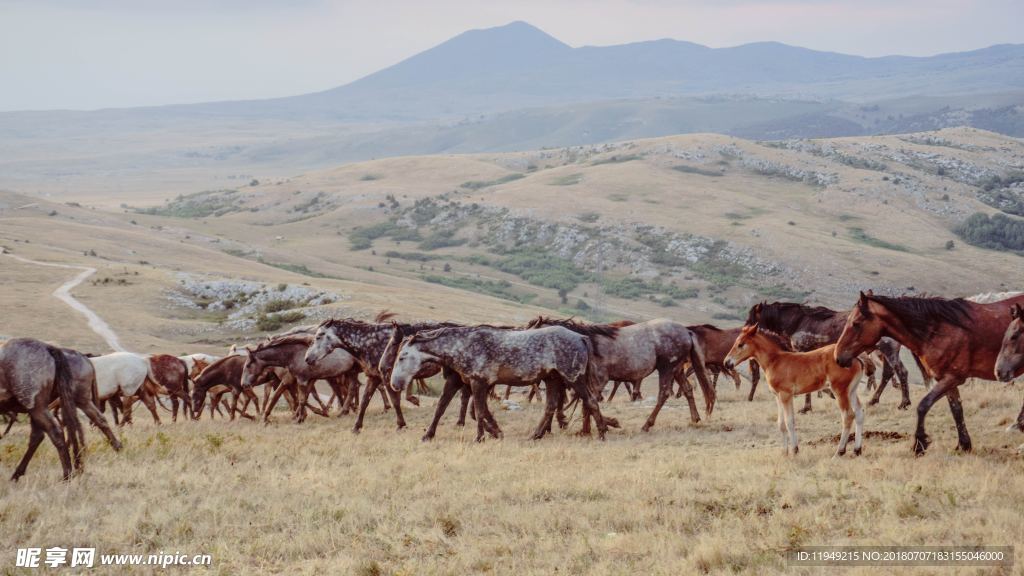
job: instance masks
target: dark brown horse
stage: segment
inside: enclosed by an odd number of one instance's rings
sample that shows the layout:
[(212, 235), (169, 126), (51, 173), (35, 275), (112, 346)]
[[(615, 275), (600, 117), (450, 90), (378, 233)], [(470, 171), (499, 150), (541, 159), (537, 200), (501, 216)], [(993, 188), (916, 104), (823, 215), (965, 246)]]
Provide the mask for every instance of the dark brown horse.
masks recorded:
[(931, 441), (925, 431), (925, 418), (932, 405), (943, 397), (947, 398), (958, 431), (958, 450), (971, 451), (971, 440), (965, 425), (958, 387), (968, 378), (992, 379), (1004, 337), (1012, 320), (1008, 308), (1024, 303), (1024, 295), (991, 304), (977, 304), (960, 298), (948, 299), (937, 297), (888, 297), (862, 293), (856, 306), (850, 313), (835, 350), (837, 363), (847, 367), (856, 356), (872, 348), (884, 337), (893, 338), (916, 354), (929, 374), (936, 379), (936, 384), (917, 405), (917, 425), (913, 447), (915, 454), (923, 454)]
[[(236, 412), (240, 412), (241, 416), (250, 419), (256, 419), (246, 412), (247, 403), (238, 411), (238, 400), (241, 395), (245, 395), (247, 399), (255, 404), (256, 412), (259, 413), (259, 402), (251, 388), (245, 388), (241, 387), (242, 370), (246, 360), (244, 356), (236, 355), (230, 355), (218, 360), (206, 368), (196, 380), (192, 392), (192, 404), (193, 418), (198, 419), (208, 392), (215, 395), (221, 388), (233, 394), (229, 419), (234, 420)], [(271, 378), (273, 373), (268, 371), (265, 378)], [(214, 395), (214, 402), (220, 396)], [(255, 385), (264, 383), (260, 380)]]
[[(696, 336), (704, 352), (705, 365), (711, 374), (713, 385), (717, 386), (717, 381), (720, 373), (724, 373), (732, 378), (737, 390), (741, 387), (740, 377), (735, 368), (725, 366), (725, 359), (743, 328), (722, 329), (709, 324), (687, 326)], [(748, 361), (751, 377), (751, 387), (748, 397), (748, 401), (752, 401), (760, 378), (760, 371), (758, 363), (753, 357)]]
[[(838, 311), (822, 306), (812, 307), (796, 303), (782, 302), (767, 303), (763, 302), (751, 307), (745, 326), (757, 325), (763, 330), (768, 330), (788, 340), (793, 351), (810, 351), (837, 342), (850, 311)], [(870, 351), (876, 348), (882, 353), (883, 361), (888, 364), (897, 376), (902, 394), (902, 398), (898, 408), (905, 409), (911, 405), (907, 380), (907, 371), (899, 357), (900, 344), (889, 338), (883, 338)], [(868, 378), (867, 389), (875, 388), (875, 364), (868, 358), (864, 358), (865, 373)], [(885, 386), (884, 382), (877, 390), (868, 404), (873, 405), (877, 403)], [(801, 412), (811, 411), (811, 398), (808, 394), (805, 398), (805, 405)]]

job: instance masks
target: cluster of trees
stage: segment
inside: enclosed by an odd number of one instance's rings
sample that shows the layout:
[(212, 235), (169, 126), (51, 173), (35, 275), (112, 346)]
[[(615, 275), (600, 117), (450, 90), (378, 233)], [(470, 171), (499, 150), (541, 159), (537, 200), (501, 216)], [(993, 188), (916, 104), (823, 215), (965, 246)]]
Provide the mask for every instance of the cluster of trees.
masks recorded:
[(985, 248), (1008, 251), (1015, 251), (1024, 253), (1024, 220), (1001, 214), (996, 214), (992, 216), (980, 212), (972, 215), (955, 229), (956, 233), (968, 243)]

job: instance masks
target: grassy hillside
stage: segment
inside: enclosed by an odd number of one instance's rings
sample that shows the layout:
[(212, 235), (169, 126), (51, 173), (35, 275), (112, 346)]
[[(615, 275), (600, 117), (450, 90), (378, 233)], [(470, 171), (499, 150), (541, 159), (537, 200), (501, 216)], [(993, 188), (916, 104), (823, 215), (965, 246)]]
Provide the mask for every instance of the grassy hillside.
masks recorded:
[[(1015, 140), (970, 128), (931, 133), (883, 137), (757, 142), (716, 135), (693, 135), (521, 153), (397, 158), (352, 164), (278, 180), (249, 179), (234, 187), (201, 191), (180, 190), (163, 202), (140, 202), (117, 209), (71, 206), (24, 197), (5, 197), (1, 240), (10, 251), (39, 258), (54, 258), (99, 268), (99, 275), (128, 274), (129, 285), (88, 284), (81, 295), (126, 324), (130, 339), (156, 347), (170, 340), (223, 343), (250, 330), (261, 309), (239, 318), (232, 294), (183, 295), (190, 307), (166, 294), (196, 280), (178, 273), (242, 279), (270, 287), (284, 283), (337, 294), (337, 301), (304, 315), (312, 320), (334, 312), (368, 315), (384, 306), (412, 316), (469, 320), (520, 321), (541, 310), (596, 319), (665, 316), (691, 322), (736, 323), (752, 303), (764, 299), (804, 300), (842, 307), (860, 290), (961, 295), (1020, 287), (1020, 257), (1012, 251), (971, 247), (955, 230), (979, 245), (994, 246), (974, 236), (993, 233), (991, 227), (965, 234), (963, 224), (973, 213), (1002, 214), (1016, 223), (1013, 206), (999, 200), (1019, 194), (1015, 175), (1024, 163), (1024, 146)], [(191, 327), (179, 336), (166, 336), (164, 321)], [(27, 275), (62, 276), (51, 271), (23, 271)], [(15, 299), (23, 283), (14, 277)]]

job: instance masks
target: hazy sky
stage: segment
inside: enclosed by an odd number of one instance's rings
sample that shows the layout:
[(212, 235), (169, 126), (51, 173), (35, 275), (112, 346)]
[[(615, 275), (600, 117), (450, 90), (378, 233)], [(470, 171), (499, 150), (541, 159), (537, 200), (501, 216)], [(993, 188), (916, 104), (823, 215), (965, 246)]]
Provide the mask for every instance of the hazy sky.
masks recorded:
[(1024, 0), (366, 0), (0, 0), (0, 110), (68, 108), (83, 109), (269, 97), (306, 93), (344, 84), (437, 44), (467, 29), (495, 26), (518, 20), (528, 21), (570, 45), (605, 45), (670, 37), (720, 47), (770, 39), (811, 48), (871, 56), (891, 54), (922, 55), (973, 49), (999, 43), (1024, 43)]

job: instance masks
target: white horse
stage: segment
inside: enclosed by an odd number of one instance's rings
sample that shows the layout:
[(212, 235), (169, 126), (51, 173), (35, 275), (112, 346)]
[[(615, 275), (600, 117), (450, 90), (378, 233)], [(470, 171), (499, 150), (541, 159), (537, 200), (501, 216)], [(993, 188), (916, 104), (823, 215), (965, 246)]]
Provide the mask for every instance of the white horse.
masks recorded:
[(158, 393), (168, 393), (149, 377), (150, 369), (149, 356), (127, 352), (116, 352), (107, 355), (90, 358), (96, 373), (98, 400), (102, 401), (119, 397), (129, 397), (137, 395), (150, 411), (155, 421), (159, 424), (160, 420), (156, 410), (156, 403), (152, 395)]
[(1023, 293), (1019, 291), (1008, 291), (1006, 292), (992, 292), (976, 294), (976, 295), (965, 298), (966, 300), (980, 304), (985, 304), (998, 302), (1018, 296)]

